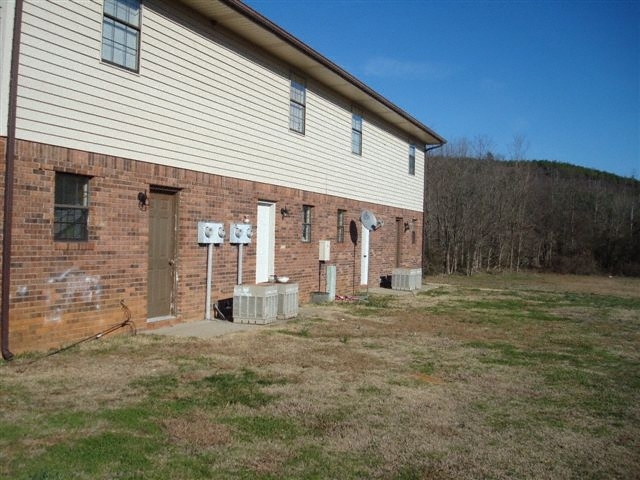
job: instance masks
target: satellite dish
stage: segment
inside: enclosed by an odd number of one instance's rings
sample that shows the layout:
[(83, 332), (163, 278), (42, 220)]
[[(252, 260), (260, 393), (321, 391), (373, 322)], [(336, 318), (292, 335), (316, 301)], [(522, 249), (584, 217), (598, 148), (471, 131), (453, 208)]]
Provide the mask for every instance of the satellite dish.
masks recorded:
[(375, 216), (371, 211), (367, 210), (363, 210), (361, 213), (360, 220), (362, 224), (366, 229), (370, 231), (374, 231), (383, 226), (384, 222), (377, 220)]

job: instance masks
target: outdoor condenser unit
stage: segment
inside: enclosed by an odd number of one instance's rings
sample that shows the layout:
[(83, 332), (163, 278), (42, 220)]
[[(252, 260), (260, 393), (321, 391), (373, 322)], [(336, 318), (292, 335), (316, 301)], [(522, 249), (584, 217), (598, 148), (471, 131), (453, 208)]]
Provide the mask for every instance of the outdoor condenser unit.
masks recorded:
[(277, 284), (278, 296), (278, 304), (277, 317), (280, 319), (286, 319), (296, 317), (298, 314), (298, 306), (299, 302), (298, 291), (298, 283), (293, 283), (291, 284)]
[(420, 268), (415, 269), (405, 268), (395, 268), (392, 272), (392, 290), (419, 290), (422, 286), (422, 269)]
[(235, 323), (258, 324), (266, 324), (271, 323), (276, 320), (278, 311), (278, 289), (276, 285), (237, 285), (234, 287), (233, 306), (233, 320)]

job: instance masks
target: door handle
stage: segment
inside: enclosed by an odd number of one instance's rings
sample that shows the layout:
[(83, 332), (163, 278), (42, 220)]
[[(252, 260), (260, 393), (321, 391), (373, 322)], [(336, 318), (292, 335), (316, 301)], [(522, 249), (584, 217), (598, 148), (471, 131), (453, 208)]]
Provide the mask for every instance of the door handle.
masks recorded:
[(170, 259), (168, 262), (168, 263), (170, 266), (174, 266), (175, 262), (174, 259)]

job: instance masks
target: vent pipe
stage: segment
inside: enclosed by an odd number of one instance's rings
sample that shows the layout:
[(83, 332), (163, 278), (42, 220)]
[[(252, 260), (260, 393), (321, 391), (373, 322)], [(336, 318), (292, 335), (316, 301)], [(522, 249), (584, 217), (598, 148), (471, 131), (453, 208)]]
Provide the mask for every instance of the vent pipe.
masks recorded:
[(7, 141), (5, 155), (5, 169), (3, 233), (2, 268), (2, 283), (0, 317), (0, 337), (1, 351), (3, 359), (8, 361), (13, 359), (13, 355), (9, 349), (9, 329), (10, 286), (12, 235), (13, 197), (14, 173), (14, 163), (16, 148), (16, 130), (18, 74), (23, 4), (23, 0), (16, 0), (14, 15), (10, 75), (8, 121), (7, 126)]

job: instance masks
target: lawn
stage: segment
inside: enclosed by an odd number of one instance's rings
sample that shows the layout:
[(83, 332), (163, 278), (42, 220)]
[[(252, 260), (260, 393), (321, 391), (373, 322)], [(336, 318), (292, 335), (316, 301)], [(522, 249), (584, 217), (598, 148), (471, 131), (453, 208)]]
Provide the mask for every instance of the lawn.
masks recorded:
[(87, 342), (53, 356), (25, 355), (0, 365), (0, 479), (364, 479), (372, 478), (395, 479), (630, 479), (640, 475), (640, 279), (523, 275), (429, 277), (420, 293), (400, 295), (372, 294), (361, 302), (305, 307), (297, 319), (207, 340), (124, 334)]

